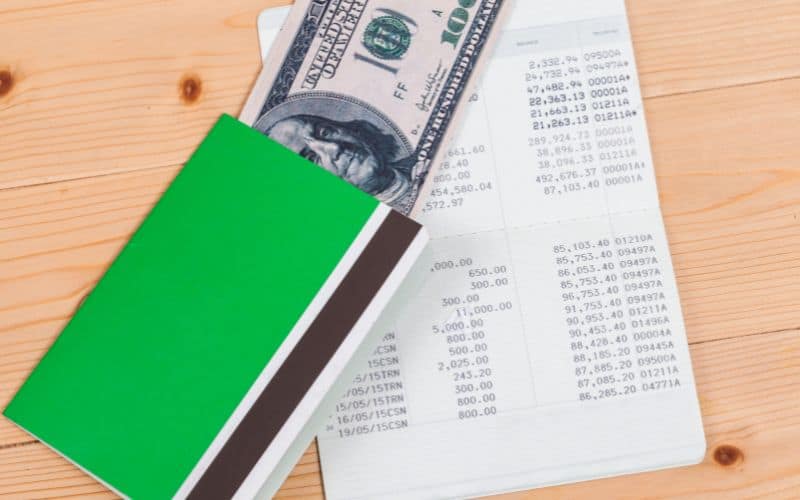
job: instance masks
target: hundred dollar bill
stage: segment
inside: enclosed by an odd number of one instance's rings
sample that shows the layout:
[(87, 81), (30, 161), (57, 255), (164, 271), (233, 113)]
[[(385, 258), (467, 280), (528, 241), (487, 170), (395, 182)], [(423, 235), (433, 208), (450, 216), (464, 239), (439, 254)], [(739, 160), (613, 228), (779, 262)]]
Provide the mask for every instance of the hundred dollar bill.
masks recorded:
[(509, 0), (298, 0), (276, 41), (239, 119), (405, 214), (416, 214), (415, 205), (432, 165), (436, 164), (454, 129), (474, 79), (491, 48)]

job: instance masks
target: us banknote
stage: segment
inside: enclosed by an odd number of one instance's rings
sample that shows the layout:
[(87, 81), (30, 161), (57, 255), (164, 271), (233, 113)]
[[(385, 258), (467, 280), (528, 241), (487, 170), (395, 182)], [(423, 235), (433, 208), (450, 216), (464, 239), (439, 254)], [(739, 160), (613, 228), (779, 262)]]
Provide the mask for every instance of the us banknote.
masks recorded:
[(433, 165), (437, 164), (458, 121), (473, 82), (490, 50), (510, 0), (298, 0), (278, 37), (239, 119), (405, 214), (416, 215), (415, 205)]

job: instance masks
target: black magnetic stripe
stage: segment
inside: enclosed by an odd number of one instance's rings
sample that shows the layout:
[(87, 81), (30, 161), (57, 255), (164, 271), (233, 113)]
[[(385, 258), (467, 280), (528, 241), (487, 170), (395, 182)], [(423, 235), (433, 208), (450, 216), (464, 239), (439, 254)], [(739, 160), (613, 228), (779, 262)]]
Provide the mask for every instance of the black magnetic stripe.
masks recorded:
[(421, 228), (418, 224), (392, 210), (387, 216), (339, 285), (272, 379), (254, 403), (187, 497), (192, 500), (218, 500), (232, 497), (261, 457), (267, 451), (273, 440), (351, 330), (413, 241)]

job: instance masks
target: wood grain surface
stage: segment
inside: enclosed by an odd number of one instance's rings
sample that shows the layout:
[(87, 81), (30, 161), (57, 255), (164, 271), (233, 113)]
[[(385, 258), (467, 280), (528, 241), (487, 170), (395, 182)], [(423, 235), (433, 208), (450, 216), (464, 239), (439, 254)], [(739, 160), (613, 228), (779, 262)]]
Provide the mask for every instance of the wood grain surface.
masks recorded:
[[(796, 0), (628, 0), (628, 6), (666, 224), (689, 335), (709, 447), (705, 462), (697, 466), (519, 493), (506, 498), (708, 498), (800, 498), (800, 405), (795, 401), (800, 379), (800, 148), (800, 2)], [(260, 67), (254, 20), (262, 8), (287, 3), (267, 0), (208, 1), (204, 0), (4, 0), (0, 5), (0, 408), (5, 405), (220, 113), (237, 114)], [(114, 497), (99, 484), (0, 417), (0, 498)], [(320, 498), (322, 491), (316, 451), (312, 445), (278, 496)]]

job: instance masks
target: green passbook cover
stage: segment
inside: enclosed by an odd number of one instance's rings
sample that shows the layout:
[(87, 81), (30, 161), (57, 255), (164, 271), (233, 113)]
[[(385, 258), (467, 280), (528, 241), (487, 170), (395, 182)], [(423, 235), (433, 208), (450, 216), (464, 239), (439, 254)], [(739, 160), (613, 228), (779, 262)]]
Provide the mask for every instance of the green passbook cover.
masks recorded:
[(5, 416), (120, 494), (132, 498), (224, 498), (253, 497), (289, 451), (300, 432), (424, 246), (426, 237), (419, 225), (227, 115), (222, 116), (4, 411)]

